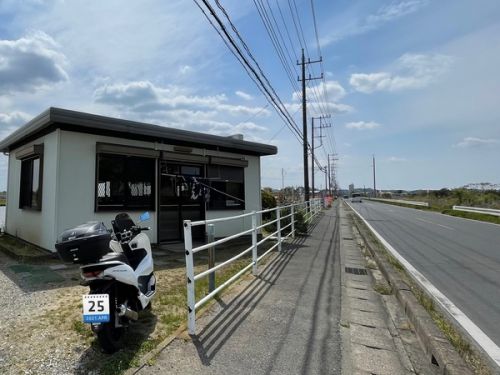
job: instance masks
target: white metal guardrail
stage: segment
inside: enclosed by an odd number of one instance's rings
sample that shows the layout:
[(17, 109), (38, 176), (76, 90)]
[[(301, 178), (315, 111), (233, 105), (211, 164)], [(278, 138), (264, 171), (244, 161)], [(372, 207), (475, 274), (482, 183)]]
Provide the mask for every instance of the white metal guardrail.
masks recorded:
[[(184, 233), (186, 264), (188, 315), (188, 328), (189, 334), (195, 334), (196, 326), (196, 310), (237, 279), (251, 268), (254, 275), (258, 274), (258, 262), (276, 248), (280, 251), (282, 242), (291, 236), (295, 236), (296, 213), (302, 212), (305, 223), (309, 223), (322, 210), (321, 199), (312, 199), (311, 201), (284, 206), (230, 217), (192, 222), (188, 220), (184, 220)], [(251, 235), (252, 245), (233, 257), (200, 273), (195, 274), (194, 267), (194, 254), (204, 250), (212, 249), (216, 246), (245, 235)], [(233, 220), (243, 219), (251, 216), (252, 221), (251, 228), (230, 236), (213, 241), (193, 248), (192, 233), (192, 227), (205, 225), (208, 233), (213, 234), (213, 224)], [(251, 252), (253, 257), (250, 263), (222, 284), (197, 301), (195, 295), (195, 284), (197, 280), (215, 274), (213, 273)], [(276, 231), (257, 241), (257, 235), (264, 228), (276, 223)], [(257, 226), (259, 215), (273, 212), (277, 215), (275, 219)], [(258, 257), (258, 246), (269, 240), (276, 240), (275, 244)], [(290, 228), (288, 235), (282, 232)]]
[(487, 214), (496, 216), (500, 216), (500, 210), (494, 209), (490, 209), (477, 207), (457, 206), (453, 206), (453, 210), (470, 212)]
[(429, 207), (429, 203), (425, 202), (412, 201), (406, 200), (389, 199), (377, 198), (364, 198), (363, 196), (363, 199), (371, 200), (375, 201), (379, 201), (391, 203), (398, 203), (410, 205), (420, 206)]

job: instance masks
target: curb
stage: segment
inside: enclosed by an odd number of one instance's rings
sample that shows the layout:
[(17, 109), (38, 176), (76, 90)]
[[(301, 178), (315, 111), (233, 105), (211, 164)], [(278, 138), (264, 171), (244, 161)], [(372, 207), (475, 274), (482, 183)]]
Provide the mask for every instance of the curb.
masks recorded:
[(371, 241), (366, 238), (365, 231), (360, 228), (358, 223), (354, 221), (356, 227), (371, 254), (375, 260), (380, 270), (393, 289), (395, 295), (415, 329), (417, 336), (422, 344), (425, 352), (429, 357), (429, 361), (440, 368), (442, 375), (463, 375), (474, 374), (468, 366), (442, 332), (437, 327), (427, 311), (421, 305), (416, 298), (408, 285), (402, 279), (389, 262), (375, 250)]
[(344, 245), (343, 246), (342, 225), (345, 221), (345, 217), (346, 213), (342, 206), (339, 203), (336, 208), (336, 211), (339, 229), (338, 233), (340, 246), (340, 255), (339, 253), (341, 270), (340, 274), (341, 278), (340, 286), (341, 284), (341, 303), (340, 328), (342, 349), (341, 362), (341, 372), (348, 374), (352, 373), (351, 362), (351, 345), (349, 329), (349, 320), (345, 318), (349, 315), (350, 308), (346, 288), (346, 276), (344, 271), (345, 267), (345, 256), (342, 250)]

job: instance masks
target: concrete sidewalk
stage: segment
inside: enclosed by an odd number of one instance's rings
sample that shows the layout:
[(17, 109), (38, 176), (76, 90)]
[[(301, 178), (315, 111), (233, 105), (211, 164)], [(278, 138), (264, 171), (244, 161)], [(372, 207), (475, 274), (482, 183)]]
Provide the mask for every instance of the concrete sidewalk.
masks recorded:
[(426, 361), (408, 321), (392, 295), (384, 295), (374, 290), (374, 285), (384, 284), (380, 272), (368, 269), (349, 215), (337, 201), (333, 208), (324, 212), (313, 224), (309, 236), (298, 238), (286, 245), (257, 277), (250, 276), (233, 286), (205, 313), (197, 319), (197, 334), (191, 337), (185, 332), (166, 346), (150, 364), (129, 373), (148, 374), (360, 374), (394, 375), (420, 373), (429, 375), (438, 373)]
[(341, 349), (339, 329), (340, 313), (340, 273), (338, 223), (335, 210), (331, 209), (320, 216), (309, 236), (300, 238), (283, 247), (282, 252), (261, 272), (260, 276), (243, 282), (235, 286), (205, 314), (197, 319), (197, 335), (193, 337), (177, 338), (160, 353), (153, 366), (144, 366), (138, 373), (145, 374), (341, 374)]

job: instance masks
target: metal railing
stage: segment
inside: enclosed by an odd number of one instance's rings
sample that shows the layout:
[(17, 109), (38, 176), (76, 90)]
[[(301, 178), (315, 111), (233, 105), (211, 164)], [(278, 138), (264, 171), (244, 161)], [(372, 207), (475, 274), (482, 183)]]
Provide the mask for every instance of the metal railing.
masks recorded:
[(453, 210), (469, 212), (477, 213), (490, 214), (488, 215), (500, 216), (500, 210), (476, 207), (458, 206), (453, 206)]
[(392, 203), (399, 203), (409, 205), (411, 205), (429, 207), (429, 203), (427, 202), (423, 202), (407, 200), (390, 199), (376, 198), (362, 198), (368, 200), (385, 202)]
[[(282, 243), (290, 237), (294, 237), (296, 232), (295, 226), (297, 213), (301, 211), (305, 224), (310, 223), (313, 219), (322, 209), (321, 199), (312, 199), (311, 201), (273, 208), (230, 217), (198, 221), (185, 220), (183, 223), (186, 261), (187, 289), (188, 317), (188, 328), (189, 334), (195, 334), (196, 328), (196, 310), (206, 303), (223, 289), (236, 280), (251, 268), (254, 275), (258, 274), (258, 262), (276, 248), (281, 251)], [(245, 235), (251, 235), (252, 245), (230, 259), (216, 265), (213, 261), (206, 270), (196, 274), (194, 268), (194, 254), (206, 250), (213, 249), (217, 246)], [(196, 302), (195, 289), (196, 281), (214, 274), (215, 271), (227, 266), (250, 252), (252, 256), (250, 263), (219, 286), (215, 288), (214, 278), (212, 278), (213, 287), (209, 287), (209, 293)], [(227, 237), (215, 240), (214, 223), (243, 219), (251, 217), (251, 228)], [(192, 232), (192, 227), (206, 225), (206, 232), (210, 234), (210, 242), (197, 247), (193, 247)], [(277, 242), (258, 257), (258, 247), (270, 239)], [(258, 235), (264, 228), (276, 224), (276, 230), (258, 241)], [(276, 218), (258, 225), (258, 220), (264, 213), (272, 217), (273, 211)]]

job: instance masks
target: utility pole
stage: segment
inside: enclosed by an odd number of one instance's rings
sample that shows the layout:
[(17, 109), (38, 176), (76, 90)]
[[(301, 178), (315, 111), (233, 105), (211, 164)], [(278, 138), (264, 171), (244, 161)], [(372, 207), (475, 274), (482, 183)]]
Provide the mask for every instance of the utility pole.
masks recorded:
[[(314, 199), (315, 189), (315, 178), (314, 174), (315, 158), (314, 152), (315, 148), (321, 147), (322, 145), (322, 138), (324, 137), (322, 134), (322, 129), (331, 127), (331, 124), (323, 125), (321, 122), (324, 119), (332, 117), (329, 115), (327, 116), (311, 117), (311, 151), (312, 155), (311, 166), (312, 188), (312, 195)], [(320, 134), (319, 136), (315, 136), (314, 128), (314, 120), (319, 118), (320, 122), (320, 126), (316, 127), (320, 129)], [(317, 147), (314, 146), (314, 139), (316, 138), (320, 138), (321, 142), (321, 144)]]
[(303, 155), (304, 173), (304, 177), (305, 201), (309, 201), (310, 197), (309, 193), (308, 158), (308, 153), (307, 122), (306, 94), (306, 81), (324, 78), (322, 73), (320, 77), (312, 77), (309, 74), (309, 78), (306, 78), (305, 72), (306, 64), (322, 62), (322, 58), (316, 61), (311, 61), (309, 57), (307, 63), (305, 60), (304, 49), (302, 49), (301, 63), (297, 62), (297, 65), (301, 65), (302, 75), (302, 79), (298, 78), (298, 81), (302, 81), (302, 104), (303, 126)]
[(328, 181), (327, 176), (328, 178), (328, 172), (329, 172), (326, 165), (324, 166), (325, 170), (325, 193), (324, 195), (325, 197), (328, 191)]
[(373, 183), (374, 195), (375, 199), (377, 197), (376, 184), (376, 175), (375, 162), (375, 158), (373, 154)]
[[(338, 155), (336, 154), (328, 154), (328, 163), (329, 181), (329, 185), (330, 195), (332, 195), (331, 187), (332, 181), (332, 176), (333, 174), (333, 179), (335, 182), (335, 173), (332, 173), (332, 170), (335, 171), (335, 161), (339, 159), (335, 157)], [(330, 162), (331, 160), (331, 164), (330, 166)], [(333, 184), (336, 185), (336, 184), (337, 183)]]

